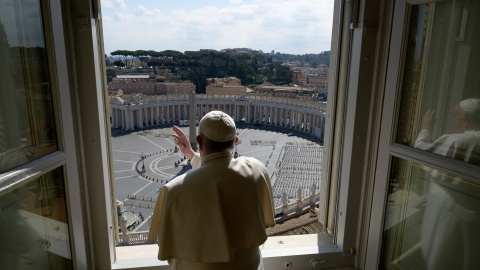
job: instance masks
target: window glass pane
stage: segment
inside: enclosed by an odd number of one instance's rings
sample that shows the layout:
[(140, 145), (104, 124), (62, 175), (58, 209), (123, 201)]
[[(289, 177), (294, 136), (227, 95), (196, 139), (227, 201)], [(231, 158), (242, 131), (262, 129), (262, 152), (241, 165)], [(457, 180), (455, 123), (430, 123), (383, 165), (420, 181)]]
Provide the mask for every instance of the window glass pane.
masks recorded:
[(52, 102), (51, 86), (45, 48), (40, 5), (38, 0), (19, 1), (15, 0), (0, 0), (0, 58), (2, 62), (0, 68), (0, 173), (57, 150), (57, 143)]
[(480, 1), (439, 1), (435, 3), (419, 5), (412, 8), (411, 22), (408, 39), (401, 105), (396, 142), (431, 152), (480, 165), (480, 78), (479, 74), (480, 70), (480, 36), (476, 33), (477, 27), (480, 23), (480, 17), (475, 15), (480, 13)]
[(384, 269), (480, 269), (480, 263), (478, 256), (480, 249), (480, 229), (480, 214), (480, 182), (473, 182), (421, 165), (401, 159), (394, 158), (388, 193), (388, 199), (384, 237), (382, 262), (380, 266)]
[(71, 255), (66, 206), (63, 174), (61, 168), (56, 169), (13, 190), (0, 195), (0, 247), (0, 263), (2, 270), (31, 269), (73, 269)]

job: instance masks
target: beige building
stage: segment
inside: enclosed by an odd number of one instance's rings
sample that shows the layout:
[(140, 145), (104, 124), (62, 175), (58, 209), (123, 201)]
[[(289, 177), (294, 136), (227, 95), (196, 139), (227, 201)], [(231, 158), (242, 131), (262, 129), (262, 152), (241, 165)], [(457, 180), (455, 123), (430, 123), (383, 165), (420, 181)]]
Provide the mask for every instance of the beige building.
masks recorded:
[(168, 82), (167, 78), (173, 78), (173, 74), (169, 71), (157, 70), (157, 75), (152, 74), (148, 75), (117, 75), (108, 85), (108, 91), (115, 91), (122, 90), (124, 94), (140, 93), (145, 95), (176, 93), (183, 94), (189, 93), (191, 85), (190, 81), (176, 82)]
[(206, 94), (224, 94), (239, 95), (247, 93), (253, 91), (245, 86), (241, 85), (241, 79), (239, 79), (235, 77), (230, 77), (228, 78), (214, 78), (212, 83), (209, 84), (206, 88)]

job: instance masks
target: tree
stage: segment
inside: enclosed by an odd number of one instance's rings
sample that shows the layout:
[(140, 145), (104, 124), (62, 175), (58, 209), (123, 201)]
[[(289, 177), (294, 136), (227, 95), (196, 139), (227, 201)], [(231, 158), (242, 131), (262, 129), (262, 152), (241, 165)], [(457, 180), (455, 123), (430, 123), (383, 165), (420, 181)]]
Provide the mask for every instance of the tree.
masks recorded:
[(114, 65), (120, 67), (125, 67), (125, 65), (122, 61), (118, 60), (116, 61), (114, 61)]
[(115, 55), (122, 56), (126, 66), (130, 66), (128, 64), (128, 60), (133, 58), (131, 57), (133, 57), (135, 53), (133, 51), (123, 50), (119, 50), (112, 52), (111, 55)]

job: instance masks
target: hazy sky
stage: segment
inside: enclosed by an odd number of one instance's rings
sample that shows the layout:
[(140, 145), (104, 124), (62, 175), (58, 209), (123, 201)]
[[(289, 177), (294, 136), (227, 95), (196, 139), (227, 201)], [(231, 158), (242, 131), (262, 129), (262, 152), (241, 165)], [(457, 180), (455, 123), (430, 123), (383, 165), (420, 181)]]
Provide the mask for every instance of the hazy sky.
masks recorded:
[(187, 50), (236, 48), (245, 47), (266, 52), (271, 51), (296, 54), (317, 53), (330, 50), (330, 42), (332, 29), (333, 0), (209, 0), (199, 1), (177, 0), (173, 1), (151, 0), (102, 0), (102, 7), (105, 48), (107, 54), (116, 50), (150, 50), (161, 51), (169, 49), (183, 52)]

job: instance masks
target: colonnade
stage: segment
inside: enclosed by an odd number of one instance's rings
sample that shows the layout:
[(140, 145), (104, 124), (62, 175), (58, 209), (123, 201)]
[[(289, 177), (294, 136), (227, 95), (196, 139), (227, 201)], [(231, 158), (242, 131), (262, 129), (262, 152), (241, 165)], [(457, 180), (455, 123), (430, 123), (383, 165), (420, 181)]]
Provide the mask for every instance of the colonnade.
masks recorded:
[[(282, 127), (310, 134), (319, 138), (323, 136), (325, 125), (325, 118), (326, 102), (307, 101), (295, 99), (279, 98), (269, 96), (247, 95), (195, 95), (193, 113), (196, 120), (200, 120), (208, 111), (219, 110), (228, 113), (235, 121), (248, 123)], [(112, 127), (127, 130), (139, 129), (152, 126), (166, 124), (180, 124), (180, 120), (189, 120), (189, 98), (184, 95), (165, 95), (163, 96), (143, 96), (139, 98), (126, 100), (119, 97), (111, 102), (111, 119)]]

